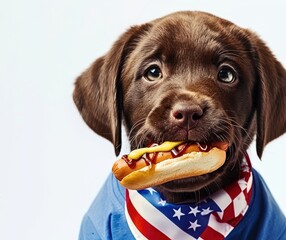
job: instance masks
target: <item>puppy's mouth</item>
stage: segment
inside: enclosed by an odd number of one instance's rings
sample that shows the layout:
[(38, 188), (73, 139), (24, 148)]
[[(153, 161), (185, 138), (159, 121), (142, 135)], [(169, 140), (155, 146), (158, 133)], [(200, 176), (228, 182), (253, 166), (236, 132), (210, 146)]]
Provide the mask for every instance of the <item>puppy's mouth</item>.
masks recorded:
[(208, 152), (211, 148), (215, 147), (222, 150), (227, 151), (230, 145), (231, 145), (229, 141), (227, 140), (215, 140), (215, 139), (208, 141), (190, 140), (170, 139), (163, 140), (157, 141), (152, 137), (147, 137), (144, 142), (141, 146), (136, 148), (148, 147), (155, 146), (163, 145), (162, 144), (167, 141), (172, 142), (180, 142), (182, 143), (170, 150), (171, 151), (173, 156), (175, 157), (182, 152), (181, 148), (182, 149), (188, 146), (193, 145), (197, 145), (199, 148), (201, 152)]
[(227, 151), (229, 146), (228, 142), (224, 141), (219, 141), (207, 143), (194, 142), (190, 141), (185, 142), (179, 141), (165, 141), (165, 142), (158, 144), (156, 143), (148, 144), (148, 146), (141, 149), (141, 151), (144, 149), (148, 149), (148, 152), (156, 151), (168, 152), (171, 154), (172, 158), (176, 158), (180, 157), (185, 154), (188, 154), (194, 152), (203, 152), (208, 153), (211, 149), (216, 148), (226, 152)]
[[(173, 148), (168, 150), (171, 152), (173, 158), (179, 157), (185, 154), (185, 150), (188, 146), (193, 145), (198, 145), (198, 151), (203, 152), (208, 152), (215, 147), (226, 152), (226, 159), (224, 164), (219, 168), (213, 172), (205, 174), (199, 176), (189, 177), (188, 180), (184, 179), (173, 180), (173, 181), (162, 184), (163, 188), (177, 192), (185, 191), (187, 187), (189, 191), (191, 188), (193, 192), (202, 187), (207, 185), (214, 181), (221, 173), (228, 163), (227, 163), (231, 157), (233, 150), (233, 145), (229, 141), (225, 140), (213, 139), (209, 141), (198, 141), (194, 140), (180, 141), (181, 143)], [(173, 142), (179, 140), (165, 140), (154, 142), (154, 138), (150, 137), (145, 139), (144, 147), (153, 147), (158, 145), (162, 145), (164, 142), (169, 141)]]

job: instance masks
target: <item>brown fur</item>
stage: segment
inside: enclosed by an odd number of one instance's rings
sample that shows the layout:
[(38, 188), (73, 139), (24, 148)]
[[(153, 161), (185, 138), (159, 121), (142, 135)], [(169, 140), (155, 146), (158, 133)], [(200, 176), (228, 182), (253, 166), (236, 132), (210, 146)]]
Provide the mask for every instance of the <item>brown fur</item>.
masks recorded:
[[(218, 171), (198, 177), (173, 181), (156, 187), (171, 202), (196, 202), (238, 178), (241, 160), (255, 134), (257, 135), (257, 153), (260, 158), (266, 144), (286, 132), (286, 74), (284, 69), (261, 39), (251, 31), (239, 27), (230, 22), (203, 12), (178, 12), (142, 25), (133, 27), (121, 36), (106, 55), (96, 60), (75, 82), (74, 100), (85, 121), (95, 132), (111, 141), (114, 145), (116, 154), (119, 155), (121, 144), (121, 122), (123, 118), (132, 149), (144, 146), (151, 142), (173, 141), (175, 140), (207, 143), (220, 140), (228, 141), (230, 145), (226, 163)], [(236, 81), (232, 83), (224, 83), (218, 80), (218, 72), (223, 66), (230, 67), (235, 73)], [(150, 82), (146, 78), (146, 71), (152, 64), (161, 68), (162, 79)]]

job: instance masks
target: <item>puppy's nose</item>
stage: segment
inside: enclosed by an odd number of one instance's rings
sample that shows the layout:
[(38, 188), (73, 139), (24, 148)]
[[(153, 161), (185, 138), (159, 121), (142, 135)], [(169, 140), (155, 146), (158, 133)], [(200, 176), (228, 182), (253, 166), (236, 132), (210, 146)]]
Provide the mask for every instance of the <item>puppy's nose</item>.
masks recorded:
[(174, 123), (180, 125), (180, 126), (188, 129), (188, 130), (194, 127), (198, 122), (203, 115), (204, 112), (202, 108), (198, 105), (180, 104), (176, 104), (171, 112), (171, 116)]

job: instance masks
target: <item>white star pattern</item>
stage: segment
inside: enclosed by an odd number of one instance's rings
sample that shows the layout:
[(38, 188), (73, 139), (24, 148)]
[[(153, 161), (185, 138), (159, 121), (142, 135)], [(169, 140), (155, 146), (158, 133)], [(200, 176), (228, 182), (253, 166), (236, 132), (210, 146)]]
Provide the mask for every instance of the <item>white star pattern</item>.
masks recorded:
[(197, 227), (201, 227), (202, 226), (197, 223), (198, 220), (197, 220), (194, 222), (189, 221), (190, 225), (191, 224), (189, 228), (187, 229), (193, 229), (195, 232)]
[(198, 206), (197, 206), (194, 208), (190, 207), (191, 211), (187, 214), (193, 214), (196, 218), (197, 213), (200, 213), (200, 210), (198, 210)]
[(147, 188), (147, 189), (150, 193), (152, 196), (154, 192), (158, 192), (152, 188)]
[(181, 212), (181, 206), (180, 208), (176, 210), (177, 209), (173, 209), (175, 213), (173, 216), (173, 217), (177, 217), (179, 221), (181, 217), (181, 216), (185, 215), (185, 214)]
[(163, 200), (162, 197), (158, 203), (158, 204), (162, 204), (160, 205), (165, 206), (166, 202), (166, 200)]
[(207, 215), (211, 213), (212, 212), (214, 211), (209, 208), (211, 207), (206, 208), (208, 209), (201, 209), (203, 210), (201, 214), (202, 215)]

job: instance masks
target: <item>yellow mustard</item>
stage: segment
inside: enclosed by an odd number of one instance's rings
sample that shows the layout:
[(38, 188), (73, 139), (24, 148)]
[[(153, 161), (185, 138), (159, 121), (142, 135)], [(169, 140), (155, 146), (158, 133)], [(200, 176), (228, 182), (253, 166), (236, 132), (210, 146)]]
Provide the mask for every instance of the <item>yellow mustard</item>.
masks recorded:
[(138, 159), (146, 153), (160, 152), (169, 151), (175, 147), (183, 143), (182, 141), (174, 142), (167, 141), (162, 144), (157, 146), (155, 146), (146, 148), (136, 149), (131, 152), (128, 156), (129, 159)]

